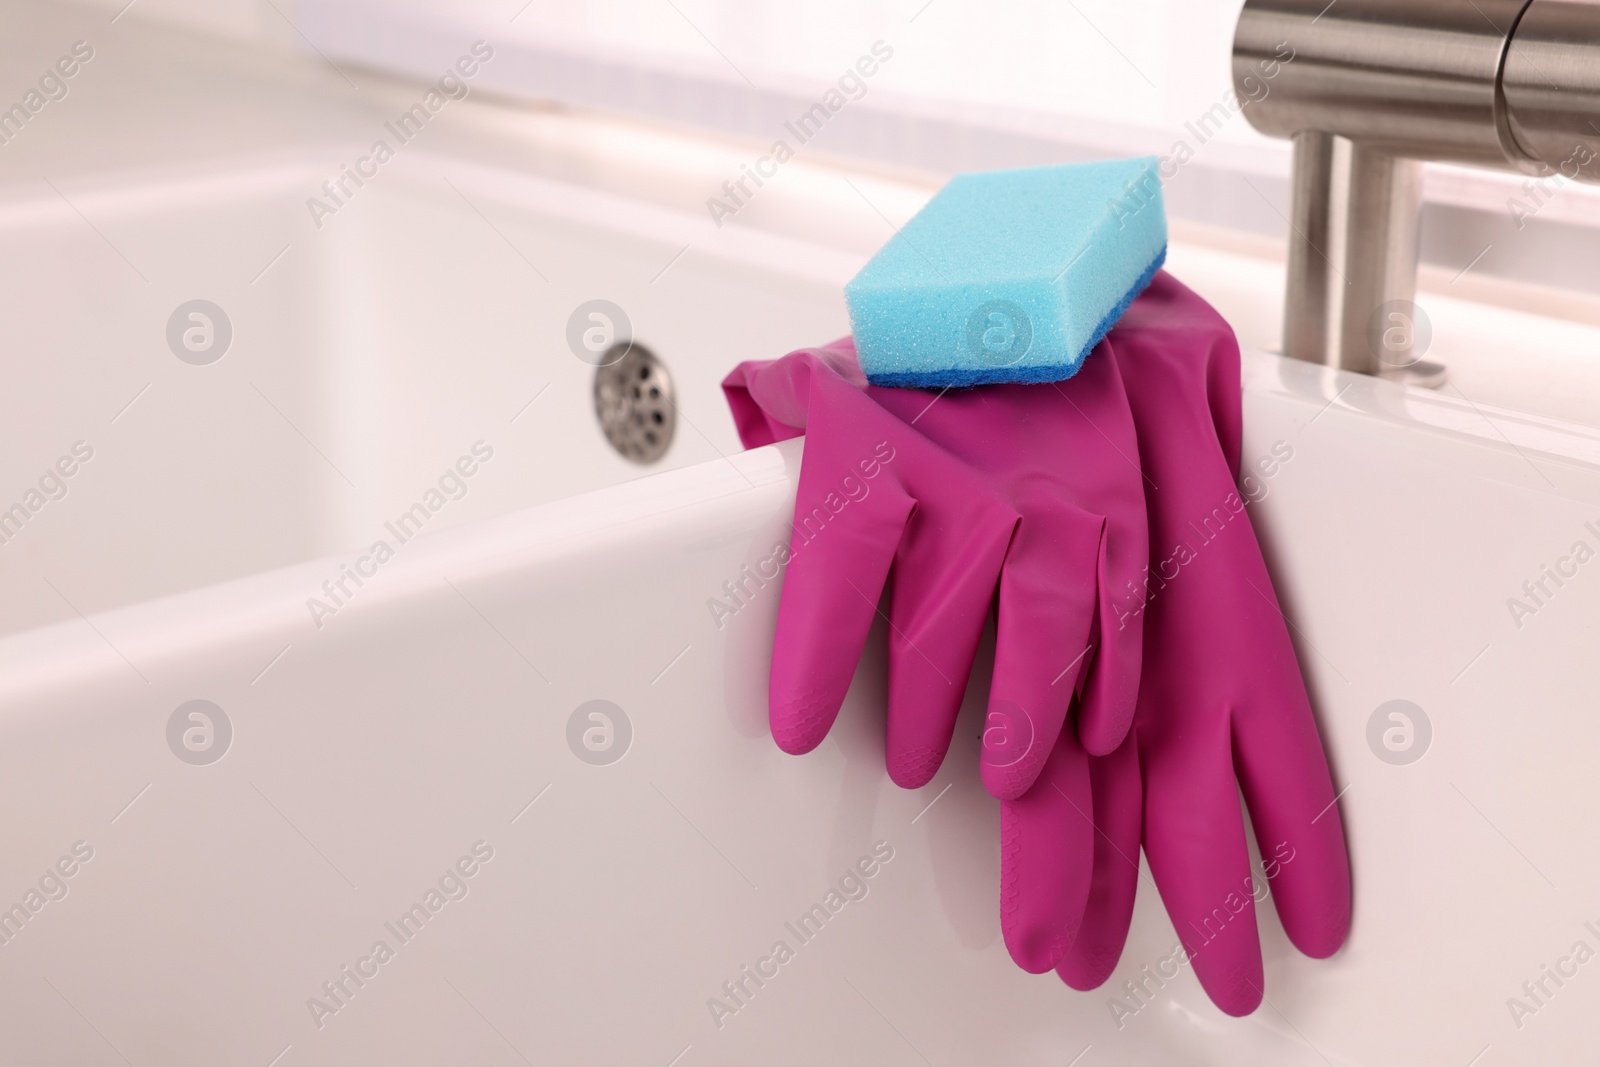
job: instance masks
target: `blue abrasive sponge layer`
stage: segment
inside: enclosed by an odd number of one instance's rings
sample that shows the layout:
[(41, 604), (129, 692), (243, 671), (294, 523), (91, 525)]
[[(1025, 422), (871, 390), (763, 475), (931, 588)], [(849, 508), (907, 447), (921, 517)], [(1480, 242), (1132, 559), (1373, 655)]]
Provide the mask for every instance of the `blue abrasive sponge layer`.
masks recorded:
[(844, 288), (861, 368), (872, 385), (906, 387), (963, 387), (988, 383), (1057, 381), (1070, 377), (1159, 270), (1166, 256), (1167, 226), (1156, 157), (965, 174), (953, 178), (868, 263)]

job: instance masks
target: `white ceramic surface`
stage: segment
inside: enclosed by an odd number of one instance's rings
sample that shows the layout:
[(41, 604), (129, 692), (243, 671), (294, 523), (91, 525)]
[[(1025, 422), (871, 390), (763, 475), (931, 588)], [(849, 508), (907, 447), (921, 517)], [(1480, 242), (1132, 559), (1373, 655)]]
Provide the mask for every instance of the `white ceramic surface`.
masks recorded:
[[(1247, 1020), (1222, 1017), (1185, 973), (1136, 1002), (1124, 988), (1170, 952), (1174, 932), (1146, 882), (1123, 963), (1107, 988), (1086, 995), (1016, 971), (998, 937), (996, 814), (974, 771), (985, 667), (976, 672), (953, 757), (925, 790), (899, 791), (881, 773), (882, 633), (876, 633), (837, 731), (808, 758), (779, 754), (764, 729), (764, 681), (778, 586), (771, 583), (719, 629), (707, 602), (784, 536), (800, 445), (739, 453), (715, 383), (730, 365), (842, 332), (838, 286), (880, 234), (840, 245), (747, 228), (721, 231), (648, 195), (671, 158), (638, 158), (637, 196), (616, 192), (618, 167), (560, 180), (553, 148), (519, 168), (419, 146), (316, 231), (303, 202), (359, 138), (112, 174), (83, 164), (8, 185), (0, 204), (8, 360), (0, 498), (10, 504), (79, 439), (95, 452), (0, 556), (0, 1031), (7, 1064), (428, 1064), (1554, 1064), (1590, 1059), (1600, 964), (1572, 960), (1576, 941), (1600, 950), (1600, 864), (1594, 856), (1600, 561), (1572, 565), (1575, 542), (1600, 550), (1600, 432), (1495, 404), (1469, 378), (1501, 341), (1454, 337), (1471, 393), (1423, 394), (1251, 353), (1246, 363), (1246, 460), (1292, 448), (1251, 509), (1294, 630), (1339, 787), (1355, 868), (1355, 923), (1348, 947), (1330, 962), (1299, 958), (1263, 908), (1269, 1002)], [(681, 382), (684, 421), (664, 473), (646, 478), (608, 450), (589, 412), (589, 373), (561, 341), (570, 309), (596, 295), (618, 300)], [(307, 604), (479, 439), (496, 449), (469, 484), (318, 626)], [(1175, 245), (1173, 267), (1219, 304), (1255, 346), (1272, 331), (1273, 268)], [(166, 316), (197, 296), (227, 309), (236, 335), (225, 358), (197, 368), (167, 350)], [(1412, 701), (1432, 723), (1426, 755), (1396, 766), (1368, 742), (1374, 712), (1393, 699)], [(1547, 566), (1574, 570), (1528, 614), (1507, 606)], [(789, 927), (841, 885), (851, 900), (804, 941)], [(389, 929), (433, 888), (439, 907), (406, 939)], [(578, 710), (598, 699), (622, 709), (608, 724)], [(216, 704), (209, 723), (177, 710), (194, 699)]]

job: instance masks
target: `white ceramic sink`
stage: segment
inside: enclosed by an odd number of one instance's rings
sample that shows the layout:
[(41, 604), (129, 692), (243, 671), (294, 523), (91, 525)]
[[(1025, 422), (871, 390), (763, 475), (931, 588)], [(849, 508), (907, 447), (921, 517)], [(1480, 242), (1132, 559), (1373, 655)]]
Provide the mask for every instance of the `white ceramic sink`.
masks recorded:
[[(1600, 995), (1600, 964), (1585, 964), (1533, 1004), (1522, 986), (1600, 936), (1600, 865), (1588, 843), (1595, 821), (1600, 563), (1585, 563), (1528, 616), (1507, 606), (1582, 541), (1600, 549), (1600, 433), (1551, 417), (1329, 373), (1261, 353), (1277, 298), (1272, 268), (1191, 245), (1174, 246), (1173, 268), (1237, 321), (1247, 342), (1245, 458), (1293, 450), (1253, 509), (1323, 726), (1354, 860), (1356, 917), (1348, 947), (1330, 962), (1299, 958), (1263, 908), (1269, 1003), (1243, 1021), (1216, 1012), (1187, 973), (1136, 1002), (1124, 985), (1169, 952), (1175, 935), (1146, 885), (1121, 967), (1105, 989), (1085, 995), (1013, 967), (999, 938), (997, 812), (974, 773), (984, 668), (978, 670), (952, 758), (925, 790), (899, 791), (881, 773), (882, 634), (875, 635), (838, 730), (808, 758), (783, 756), (766, 736), (764, 690), (777, 585), (719, 629), (706, 602), (786, 531), (800, 444), (740, 454), (716, 384), (729, 367), (843, 332), (839, 287), (881, 233), (843, 242), (712, 225), (646, 196), (655, 160), (637, 160), (640, 196), (435, 150), (410, 152), (317, 231), (303, 203), (343, 156), (313, 147), (171, 171), (60, 177), (58, 192), (20, 182), (0, 204), (9, 346), (0, 493), (11, 504), (80, 439), (94, 452), (0, 553), (0, 907), (39, 901), (0, 944), (0, 1000), (8, 1062), (98, 1064), (1145, 1064), (1540, 1064), (1581, 1062)], [(590, 368), (565, 348), (569, 312), (595, 296), (619, 302), (679, 383), (682, 423), (657, 476), (611, 453), (592, 417)], [(480, 440), (495, 451), (435, 515), (319, 626), (307, 605)], [(164, 338), (169, 314), (195, 297), (221, 305), (234, 329), (229, 353), (206, 367), (180, 361)], [(1368, 743), (1373, 714), (1393, 699), (1413, 702), (1432, 724), (1425, 756), (1399, 765)], [(790, 927), (836, 888), (852, 899), (807, 939)]]
[[(604, 194), (412, 151), (317, 229), (303, 204), (338, 163), (245, 160), (205, 175), (152, 175), (26, 189), (0, 206), (0, 271), (15, 300), (6, 313), (7, 342), (19, 353), (3, 405), (10, 446), (0, 461), (0, 508), (23, 506), (0, 530), (0, 631), (10, 631), (326, 554), (370, 545), (478, 443), (494, 457), (427, 519), (431, 530), (647, 474), (614, 452), (601, 433), (592, 402), (593, 367), (568, 350), (566, 321), (586, 300), (608, 298), (632, 318), (634, 337), (665, 362), (679, 390), (677, 436), (659, 469), (714, 459), (739, 447), (715, 384), (738, 359), (767, 356), (846, 331), (837, 286), (851, 259), (760, 234), (713, 258), (696, 249), (701, 221)], [(231, 324), (231, 342), (218, 361), (197, 366), (175, 357), (167, 340), (168, 319), (195, 298), (213, 302)], [(90, 458), (62, 480), (46, 474), (77, 442)]]

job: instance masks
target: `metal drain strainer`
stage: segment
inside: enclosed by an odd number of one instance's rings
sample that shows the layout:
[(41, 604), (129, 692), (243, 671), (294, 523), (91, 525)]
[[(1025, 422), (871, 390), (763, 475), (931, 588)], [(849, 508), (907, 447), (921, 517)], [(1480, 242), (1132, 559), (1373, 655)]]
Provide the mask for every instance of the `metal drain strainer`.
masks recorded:
[(623, 457), (640, 464), (650, 464), (661, 458), (670, 445), (675, 431), (676, 418), (671, 377), (664, 364), (648, 349), (637, 343), (619, 343), (606, 353), (597, 369), (594, 384), (594, 399), (596, 415), (609, 442)]

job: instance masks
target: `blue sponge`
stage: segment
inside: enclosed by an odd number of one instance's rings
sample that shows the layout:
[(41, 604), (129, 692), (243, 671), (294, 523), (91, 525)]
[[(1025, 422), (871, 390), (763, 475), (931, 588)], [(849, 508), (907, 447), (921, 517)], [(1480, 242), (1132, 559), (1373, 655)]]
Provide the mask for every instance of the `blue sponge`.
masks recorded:
[(1050, 382), (1070, 377), (1166, 260), (1167, 228), (1156, 157), (967, 174), (955, 177), (870, 260), (844, 290), (863, 373), (873, 385), (906, 387), (960, 387), (1003, 382)]

